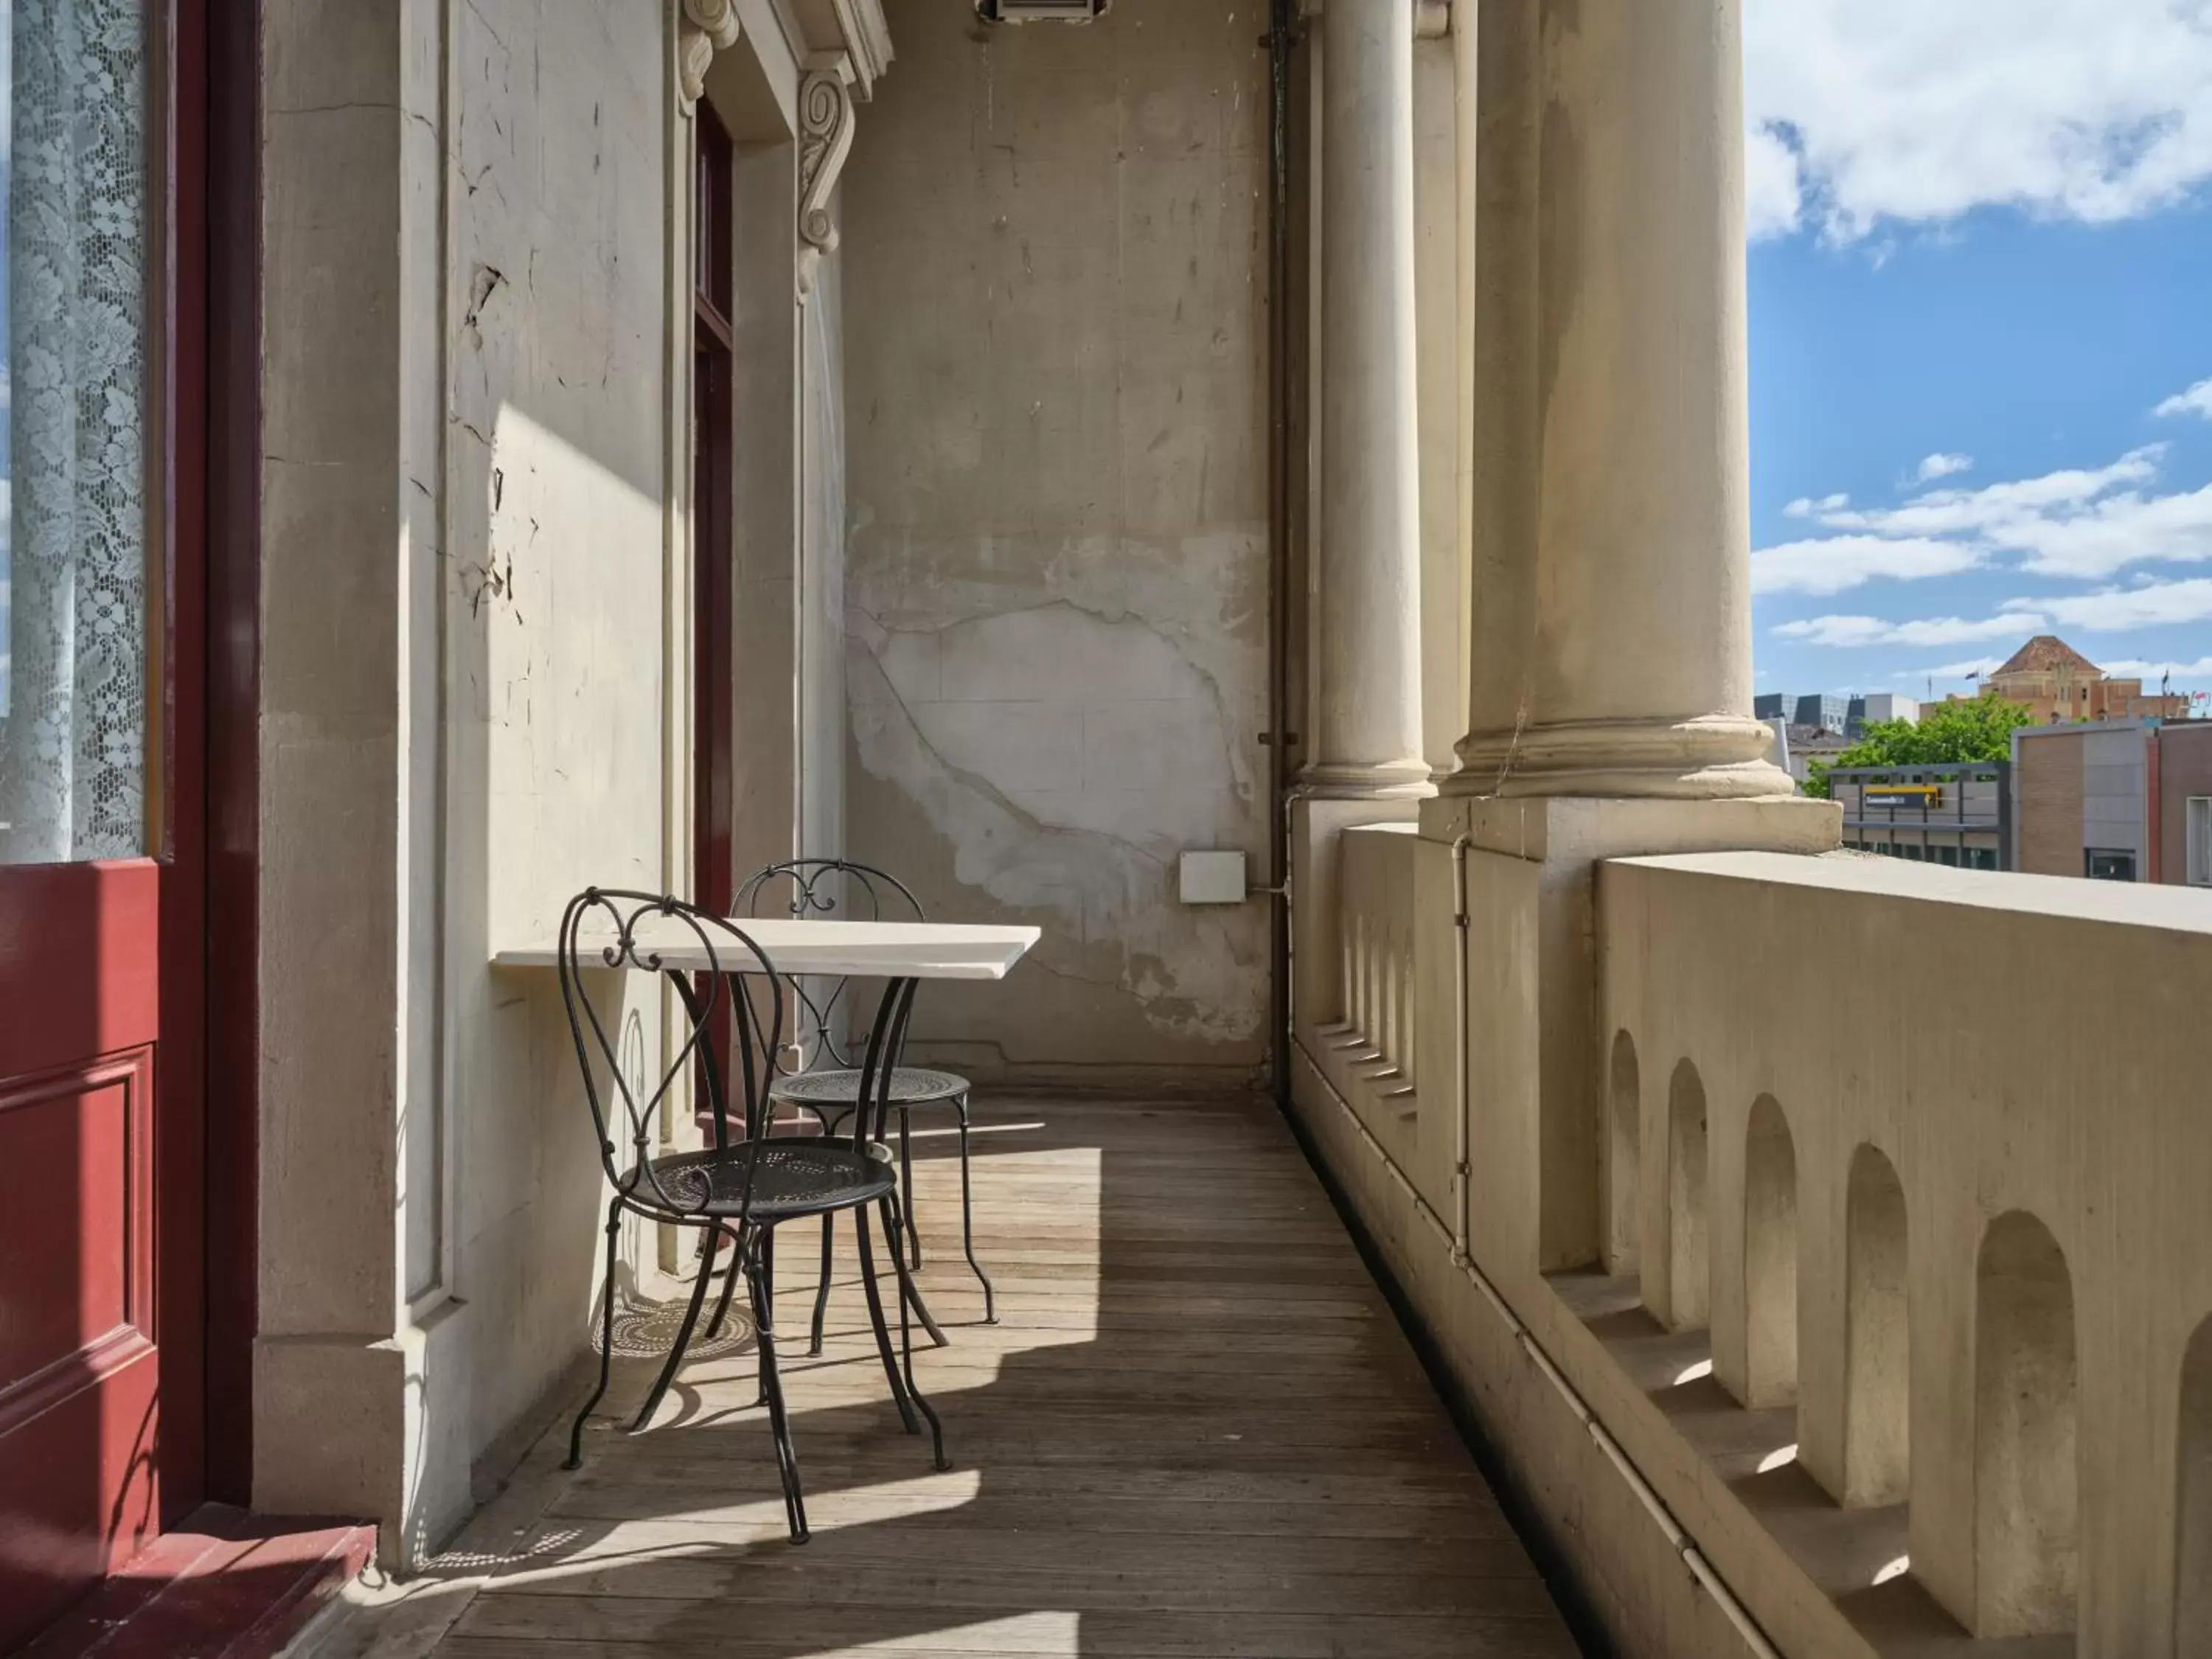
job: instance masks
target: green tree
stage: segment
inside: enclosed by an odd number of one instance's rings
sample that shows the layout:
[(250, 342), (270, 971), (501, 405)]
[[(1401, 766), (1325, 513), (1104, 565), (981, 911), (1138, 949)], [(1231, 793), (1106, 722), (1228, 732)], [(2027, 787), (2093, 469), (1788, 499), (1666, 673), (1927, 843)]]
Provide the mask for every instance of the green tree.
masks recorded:
[(1831, 768), (1882, 767), (2004, 760), (2010, 758), (2012, 732), (2033, 722), (2032, 711), (1990, 692), (1972, 699), (1924, 705), (1917, 724), (1901, 720), (1877, 722), (1866, 727), (1861, 741), (1838, 755), (1832, 763), (1812, 763), (1804, 788), (1808, 796), (1831, 797), (1827, 774)]

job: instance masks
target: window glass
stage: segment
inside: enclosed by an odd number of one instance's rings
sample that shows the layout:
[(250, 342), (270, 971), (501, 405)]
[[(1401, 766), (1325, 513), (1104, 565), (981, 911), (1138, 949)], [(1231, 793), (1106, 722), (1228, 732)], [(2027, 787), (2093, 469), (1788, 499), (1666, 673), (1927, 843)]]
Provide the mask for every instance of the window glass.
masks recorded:
[(2090, 848), (2085, 850), (2085, 875), (2093, 879), (2132, 882), (2136, 880), (2136, 859), (2132, 850)]
[(145, 0), (11, 0), (2, 43), (8, 141), (0, 161), (5, 377), (0, 386), (0, 865), (135, 856), (148, 850), (149, 577), (144, 441), (148, 422), (148, 180)]

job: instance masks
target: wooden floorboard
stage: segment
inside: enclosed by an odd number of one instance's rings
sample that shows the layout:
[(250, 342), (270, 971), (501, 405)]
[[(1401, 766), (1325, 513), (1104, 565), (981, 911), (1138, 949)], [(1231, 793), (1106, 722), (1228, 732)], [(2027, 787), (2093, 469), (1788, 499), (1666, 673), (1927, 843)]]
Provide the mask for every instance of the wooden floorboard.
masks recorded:
[(575, 1474), (552, 1468), (557, 1448), (533, 1455), (539, 1498), (452, 1558), (451, 1603), (412, 1644), (359, 1638), (344, 1651), (466, 1659), (793, 1659), (866, 1654), (1031, 1659), (1565, 1659), (1575, 1650), (1553, 1606), (1279, 1117), (1265, 1104), (1133, 1106), (1018, 1100), (981, 1104), (974, 1146), (976, 1252), (996, 1281), (999, 1325), (982, 1325), (983, 1297), (959, 1252), (959, 1173), (950, 1135), (917, 1135), (915, 1175), (927, 1263), (920, 1281), (950, 1346), (916, 1348), (918, 1380), (944, 1419), (953, 1469), (933, 1471), (926, 1441), (902, 1433), (869, 1331), (850, 1226), (840, 1226), (824, 1352), (805, 1354), (819, 1257), (817, 1230), (790, 1229), (780, 1242), (775, 1316), (814, 1541), (789, 1543), (749, 1332), (699, 1353), (646, 1433), (622, 1433), (613, 1409), (636, 1403), (652, 1367), (628, 1359)]

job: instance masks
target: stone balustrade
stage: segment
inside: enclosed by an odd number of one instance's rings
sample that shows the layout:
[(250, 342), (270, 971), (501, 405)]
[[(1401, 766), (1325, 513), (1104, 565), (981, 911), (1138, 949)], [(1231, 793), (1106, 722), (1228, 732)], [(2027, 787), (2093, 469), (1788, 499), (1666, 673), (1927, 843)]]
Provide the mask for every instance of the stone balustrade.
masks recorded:
[[(1529, 969), (1538, 904), (1525, 861), (1466, 848), (1469, 951), (1464, 1013), (1450, 1006), (1454, 911), (1419, 883), (1419, 859), (1452, 852), (1396, 829), (1345, 833), (1340, 894), (1351, 1054), (1419, 1053), (1421, 1137), (1394, 1136), (1320, 1031), (1299, 1034), (1298, 1115), (1606, 1623), (1634, 1653), (2206, 1657), (2212, 1649), (2212, 1079), (2197, 1021), (2212, 981), (2212, 897), (2181, 890), (1948, 870), (1854, 854), (1694, 854), (1603, 860), (1586, 880), (1596, 974), (1588, 1092), (1558, 1086), (1558, 1044), (1586, 1039), (1540, 1027)], [(1459, 1110), (1451, 1044), (1464, 1042), (1469, 1214), (1459, 1224), (1436, 1159)], [(1541, 1218), (1570, 1211), (1599, 1218), (1583, 1261), (1561, 1264)], [(1554, 1133), (1547, 1114), (1589, 1109), (1596, 1133)], [(1665, 1569), (1674, 1554), (1712, 1586)]]
[(1310, 1046), (1333, 1082), (1372, 1131), (1411, 1156), (1419, 1112), (1415, 1045), (1414, 860), (1418, 841), (1413, 823), (1395, 822), (1345, 830), (1339, 842), (1340, 924), (1337, 931), (1336, 997), (1305, 1023)]

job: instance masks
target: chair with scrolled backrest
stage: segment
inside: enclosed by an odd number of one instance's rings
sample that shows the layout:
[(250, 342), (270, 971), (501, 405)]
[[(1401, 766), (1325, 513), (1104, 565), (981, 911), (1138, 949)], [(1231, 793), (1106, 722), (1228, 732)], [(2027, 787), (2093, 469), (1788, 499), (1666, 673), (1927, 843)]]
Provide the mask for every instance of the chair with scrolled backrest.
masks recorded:
[[(902, 1354), (895, 1357), (872, 1270), (866, 1274), (870, 1313), (891, 1392), (909, 1431), (919, 1431), (915, 1407), (929, 1419), (939, 1467), (945, 1467), (939, 1419), (914, 1386), (906, 1314), (907, 1269), (898, 1249), (897, 1182), (886, 1158), (860, 1144), (763, 1138), (769, 1085), (786, 1029), (781, 977), (767, 953), (740, 926), (671, 896), (593, 887), (573, 898), (563, 914), (557, 953), (560, 984), (605, 1176), (609, 1185), (599, 1381), (574, 1422), (568, 1468), (580, 1467), (583, 1425), (608, 1388), (613, 1349), (617, 1265), (622, 1216), (700, 1228), (705, 1237), (692, 1294), (672, 1348), (630, 1429), (641, 1430), (661, 1401), (690, 1343), (713, 1277), (717, 1244), (726, 1237), (735, 1247), (711, 1330), (720, 1328), (740, 1276), (748, 1283), (758, 1338), (762, 1395), (769, 1407), (793, 1539), (807, 1539), (803, 1497), (776, 1364), (772, 1313), (774, 1229), (782, 1222), (854, 1210), (865, 1264), (870, 1260), (866, 1210), (878, 1207), (901, 1283)], [(583, 976), (594, 969), (637, 969), (664, 976), (682, 1006), (681, 1039), (655, 1079), (632, 1078)], [(695, 1151), (663, 1152), (664, 1135), (694, 1068), (709, 1103), (710, 1145)], [(725, 1028), (742, 1096), (741, 1133), (735, 1139), (716, 1037)]]
[[(789, 996), (799, 1064), (780, 1065), (768, 1088), (772, 1105), (811, 1114), (825, 1135), (835, 1136), (864, 1097), (865, 1054), (842, 1024), (856, 1013), (847, 994), (851, 981), (841, 977), (827, 987), (792, 980)], [(802, 858), (763, 866), (739, 887), (733, 908), (739, 917), (787, 916), (796, 920), (927, 921), (912, 889), (881, 868), (840, 858)], [(899, 1159), (909, 1266), (919, 1271), (922, 1252), (914, 1201), (910, 1115), (915, 1110), (943, 1106), (954, 1112), (957, 1124), (963, 1255), (984, 1291), (986, 1324), (996, 1324), (994, 1287), (975, 1256), (973, 1233), (969, 1079), (953, 1073), (901, 1064), (908, 1006), (898, 1020), (888, 1053), (890, 1069), (887, 1096), (877, 1115), (896, 1109), (899, 1123)], [(821, 1352), (834, 1253), (834, 1218), (823, 1216), (821, 1275), (812, 1322), (810, 1353)], [(915, 1304), (932, 1337), (941, 1345), (945, 1340), (925, 1306)]]

